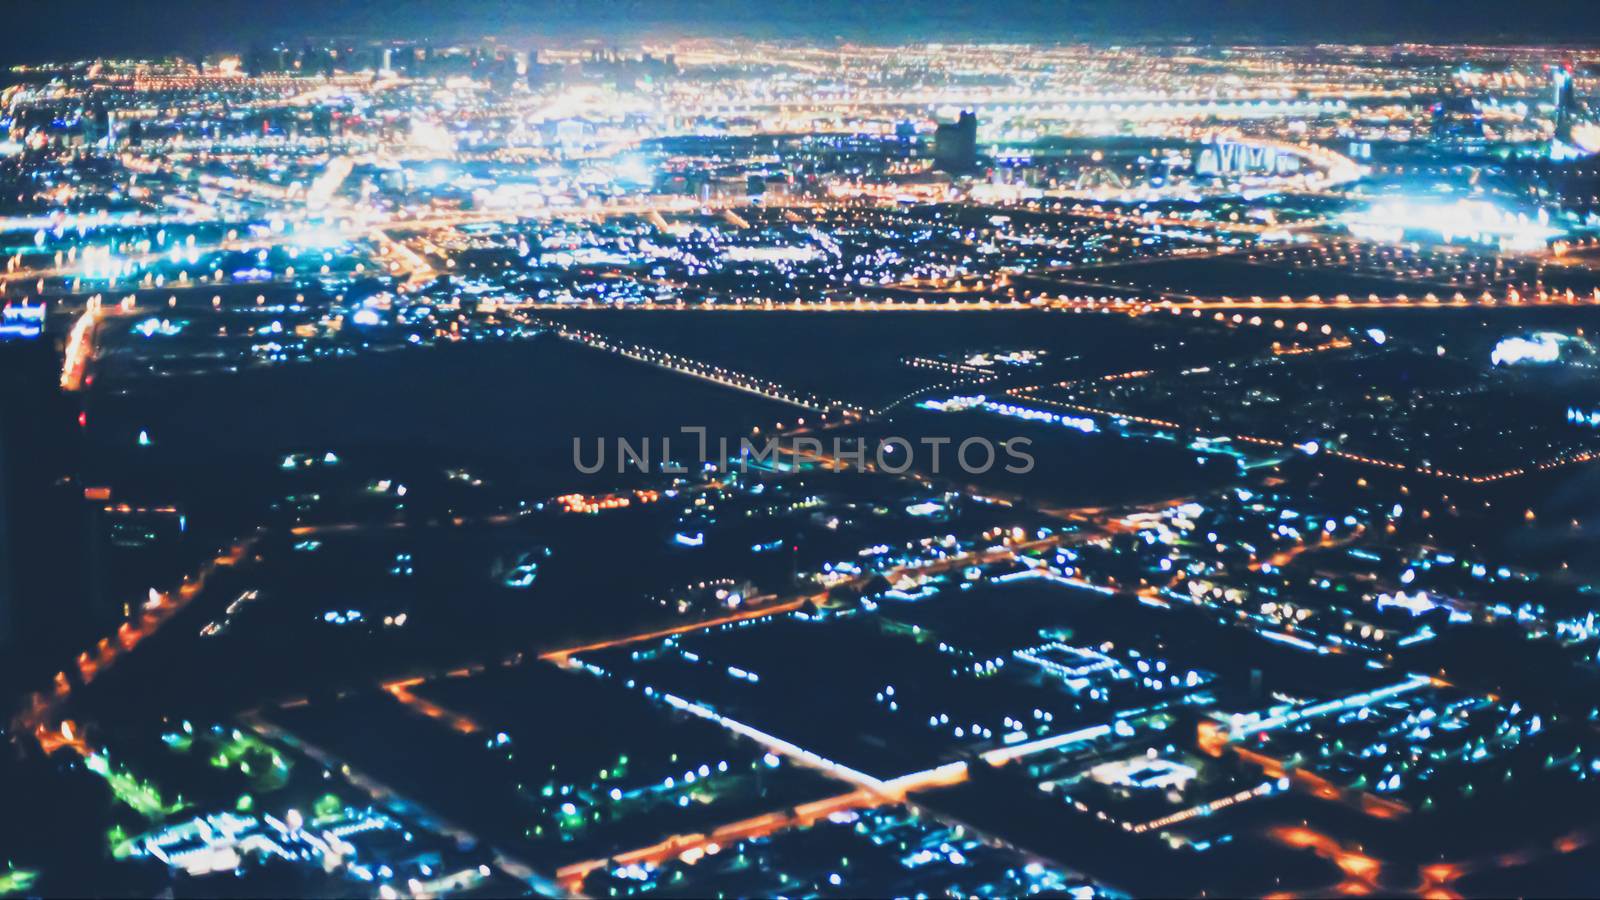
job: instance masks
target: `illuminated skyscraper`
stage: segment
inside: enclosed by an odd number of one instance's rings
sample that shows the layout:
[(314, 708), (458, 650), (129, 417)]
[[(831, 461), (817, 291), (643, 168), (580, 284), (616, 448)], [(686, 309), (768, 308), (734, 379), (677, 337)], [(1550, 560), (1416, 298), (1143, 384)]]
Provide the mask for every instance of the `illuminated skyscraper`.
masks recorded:
[(1572, 143), (1572, 129), (1577, 112), (1576, 89), (1570, 62), (1553, 68), (1553, 100), (1555, 108), (1555, 138), (1568, 144)]
[(1575, 79), (1571, 63), (1567, 62), (1553, 68), (1552, 73), (1554, 130), (1550, 147), (1550, 158), (1559, 161), (1580, 159), (1600, 153), (1600, 127), (1577, 95)]

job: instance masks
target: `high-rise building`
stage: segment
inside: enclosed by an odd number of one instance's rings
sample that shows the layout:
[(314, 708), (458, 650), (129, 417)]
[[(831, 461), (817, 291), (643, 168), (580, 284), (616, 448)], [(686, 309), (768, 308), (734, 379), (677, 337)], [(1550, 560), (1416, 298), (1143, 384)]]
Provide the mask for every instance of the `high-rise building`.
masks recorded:
[(1553, 67), (1553, 98), (1555, 109), (1555, 139), (1571, 144), (1572, 140), (1572, 128), (1578, 111), (1575, 82), (1570, 63)]
[(1458, 95), (1445, 98), (1434, 104), (1431, 110), (1431, 133), (1434, 140), (1446, 142), (1482, 142), (1486, 136), (1482, 111), (1476, 100), (1469, 96)]
[(72, 638), (88, 623), (83, 576), (86, 529), (81, 490), (75, 483), (77, 430), (71, 399), (60, 388), (60, 359), (44, 327), (44, 306), (13, 303), (0, 309), (0, 451), (0, 646), (26, 643), (43, 651)]
[(955, 174), (970, 172), (977, 168), (977, 117), (972, 111), (963, 111), (955, 123), (938, 123), (934, 137), (934, 160), (936, 169)]
[(1578, 96), (1572, 63), (1568, 61), (1552, 68), (1553, 110), (1554, 129), (1548, 152), (1552, 160), (1562, 162), (1590, 158), (1600, 153), (1600, 124)]
[(27, 523), (24, 516), (28, 488), (24, 471), (27, 466), (26, 432), (32, 398), (40, 387), (41, 373), (50, 371), (49, 346), (43, 335), (44, 306), (9, 304), (0, 309), (0, 382), (6, 387), (0, 394), (0, 645), (8, 644), (16, 638), (18, 626), (18, 575), (27, 556), (24, 550)]
[(100, 103), (96, 103), (86, 106), (80, 117), (82, 135), (84, 144), (92, 146), (98, 144), (109, 137), (111, 130), (111, 114), (105, 105)]

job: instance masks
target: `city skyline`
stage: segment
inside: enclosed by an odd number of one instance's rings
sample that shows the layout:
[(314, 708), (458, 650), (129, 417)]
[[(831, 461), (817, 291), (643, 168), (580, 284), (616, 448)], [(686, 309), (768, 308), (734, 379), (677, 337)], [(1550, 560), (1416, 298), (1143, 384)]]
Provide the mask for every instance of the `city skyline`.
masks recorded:
[[(577, 3), (572, 0), (464, 0), (443, 13), (429, 0), (344, 0), (329, 3), (289, 0), (264, 7), (239, 0), (162, 0), (163, 16), (148, 16), (147, 5), (100, 0), (71, 0), (63, 5), (23, 0), (14, 7), (0, 53), (12, 62), (61, 61), (79, 56), (237, 51), (252, 43), (314, 39), (427, 40), (445, 44), (494, 38), (516, 46), (577, 40), (628, 41), (690, 37), (723, 37), (899, 43), (911, 41), (1205, 42), (1340, 43), (1522, 42), (1576, 46), (1600, 40), (1600, 31), (1581, 0), (1541, 0), (1517, 5), (1515, 15), (1493, 0), (1465, 0), (1447, 5), (1353, 0), (1330, 18), (1321, 4), (1288, 4), (1261, 0), (1203, 3), (1139, 0), (1112, 3), (1107, 0), (1001, 0), (997, 3), (948, 2), (878, 3), (745, 3), (734, 0), (671, 0)], [(72, 28), (57, 27), (58, 17), (75, 21)]]
[(737, 897), (1595, 896), (1600, 837), (1600, 40), (1575, 4), (1123, 4), (848, 5), (407, 3), (217, 4), (14, 6), (0, 88), (0, 797), (0, 897)]

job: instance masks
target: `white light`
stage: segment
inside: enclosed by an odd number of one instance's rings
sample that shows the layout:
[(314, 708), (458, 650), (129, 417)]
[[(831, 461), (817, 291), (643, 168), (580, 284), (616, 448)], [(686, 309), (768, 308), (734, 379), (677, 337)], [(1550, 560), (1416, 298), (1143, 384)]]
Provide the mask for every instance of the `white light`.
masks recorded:
[(1514, 337), (1505, 339), (1496, 344), (1491, 354), (1491, 362), (1495, 365), (1509, 365), (1524, 363), (1544, 364), (1554, 362), (1559, 358), (1560, 352), (1559, 336), (1548, 333), (1539, 333), (1530, 338)]

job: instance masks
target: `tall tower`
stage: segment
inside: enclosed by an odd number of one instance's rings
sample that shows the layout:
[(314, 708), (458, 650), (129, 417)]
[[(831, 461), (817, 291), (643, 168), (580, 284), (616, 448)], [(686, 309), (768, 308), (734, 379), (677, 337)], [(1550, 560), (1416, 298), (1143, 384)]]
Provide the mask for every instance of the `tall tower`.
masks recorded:
[(1555, 139), (1566, 144), (1572, 144), (1572, 129), (1578, 113), (1576, 91), (1571, 62), (1567, 61), (1553, 68), (1553, 99), (1555, 107)]
[[(13, 541), (12, 532), (19, 523), (13, 521), (15, 503), (9, 461), (10, 456), (8, 442), (0, 434), (0, 653), (11, 646), (16, 634), (15, 610), (17, 587), (15, 580), (15, 571), (18, 564), (18, 553)], [(4, 360), (0, 358), (0, 370), (5, 370)], [(0, 432), (5, 431), (4, 424), (0, 419)], [(4, 355), (4, 348), (0, 345), (0, 357)]]
[(977, 117), (972, 111), (963, 111), (955, 123), (938, 123), (934, 137), (934, 161), (936, 169), (956, 174), (969, 172), (977, 168)]
[(55, 389), (48, 376), (52, 370), (50, 349), (43, 335), (44, 307), (21, 304), (7, 304), (0, 308), (0, 425), (0, 646), (8, 646), (17, 636), (19, 577), (27, 556), (25, 515), (30, 486), (26, 482), (28, 421), (40, 389)]
[(73, 403), (60, 387), (61, 360), (45, 328), (45, 306), (13, 303), (0, 308), (0, 647), (24, 646), (43, 655), (67, 644), (88, 625), (83, 586), (85, 534), (82, 499), (75, 482), (77, 429), (72, 413)]

